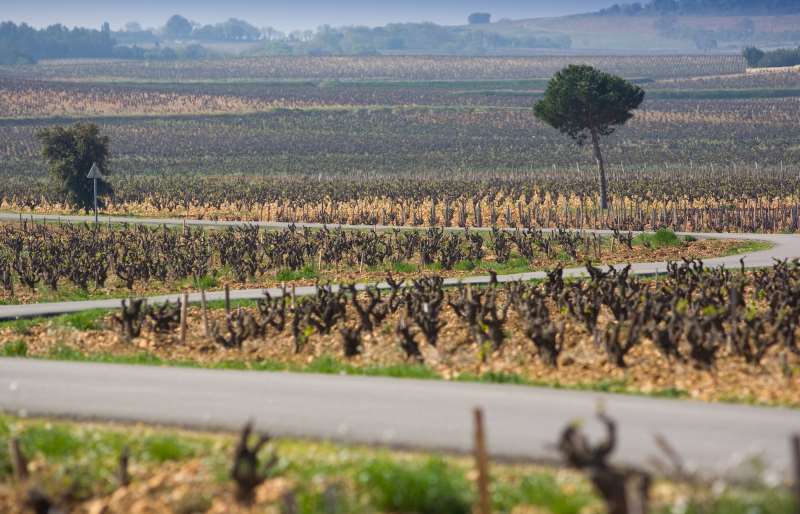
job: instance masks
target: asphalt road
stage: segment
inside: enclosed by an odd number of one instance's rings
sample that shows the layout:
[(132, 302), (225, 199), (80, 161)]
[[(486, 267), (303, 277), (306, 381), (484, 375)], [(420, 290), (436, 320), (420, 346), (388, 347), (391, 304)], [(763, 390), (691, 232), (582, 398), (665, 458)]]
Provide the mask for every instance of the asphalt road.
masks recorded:
[[(273, 435), (381, 445), (400, 448), (469, 452), (472, 444), (471, 410), (477, 406), (485, 409), (490, 453), (497, 459), (557, 461), (554, 444), (566, 424), (577, 419), (592, 420), (599, 400), (603, 400), (606, 410), (619, 424), (620, 443), (614, 461), (644, 465), (651, 457), (659, 455), (653, 436), (661, 434), (686, 458), (689, 465), (707, 473), (721, 473), (752, 457), (760, 457), (769, 468), (784, 475), (790, 468), (789, 436), (800, 429), (800, 411), (705, 403), (512, 386), (380, 378), (69, 363), (20, 359), (0, 359), (0, 410), (14, 414), (153, 423), (199, 429), (237, 430), (249, 419)], [(603, 433), (595, 422), (586, 424), (593, 437)]]
[[(800, 236), (792, 234), (739, 234), (717, 233), (684, 233), (699, 238), (710, 238), (765, 241), (773, 244), (769, 250), (704, 260), (708, 267), (721, 266), (738, 269), (742, 258), (747, 267), (763, 267), (773, 264), (774, 260), (800, 258)], [(60, 315), (95, 309), (114, 309), (120, 306), (120, 299), (44, 303), (21, 305), (0, 305), (0, 320)], [(252, 223), (247, 222), (125, 217), (102, 217), (104, 223), (125, 223), (151, 225), (180, 225), (185, 224), (194, 226), (217, 227), (254, 224), (262, 227), (275, 228), (287, 227), (289, 223), (271, 222)], [(266, 289), (275, 298), (282, 293), (279, 288), (259, 289), (231, 290), (231, 300), (259, 299)], [(25, 215), (22, 219), (45, 221), (77, 223), (93, 221), (93, 217), (76, 215), (60, 216)], [(633, 263), (631, 273), (649, 275), (666, 272), (667, 262)], [(498, 276), (500, 282), (540, 279), (546, 276), (544, 271)], [(445, 285), (455, 285), (459, 283), (484, 284), (489, 282), (489, 276), (476, 276), (467, 278), (445, 280)], [(178, 293), (148, 297), (150, 303), (176, 302), (182, 295)], [(569, 277), (586, 276), (585, 267), (565, 269), (564, 275)], [(314, 295), (317, 289), (312, 286), (296, 288), (296, 296)], [(396, 227), (356, 225), (344, 225), (343, 228), (356, 229), (387, 229)], [(0, 221), (19, 221), (21, 215), (12, 213), (0, 213)], [(224, 291), (207, 292), (207, 300), (212, 301), (224, 299)], [(190, 303), (200, 303), (200, 293), (189, 295)], [(312, 223), (297, 223), (298, 227), (321, 227), (324, 225)], [(389, 287), (385, 284), (360, 284), (359, 288), (370, 286)], [(593, 230), (589, 232), (605, 234), (611, 232), (606, 230)], [(457, 227), (452, 230), (463, 230)]]

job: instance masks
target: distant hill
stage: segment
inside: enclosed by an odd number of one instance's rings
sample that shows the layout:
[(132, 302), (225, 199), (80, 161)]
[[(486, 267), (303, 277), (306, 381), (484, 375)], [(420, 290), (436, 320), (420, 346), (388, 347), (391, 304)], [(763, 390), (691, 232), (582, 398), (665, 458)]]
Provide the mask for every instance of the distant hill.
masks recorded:
[(652, 16), (679, 15), (743, 16), (762, 16), (788, 14), (800, 14), (800, 3), (796, 0), (653, 0), (643, 4), (639, 2), (615, 4), (608, 8), (600, 10), (597, 14), (603, 15)]
[(757, 46), (765, 48), (796, 47), (800, 42), (800, 14), (766, 15), (726, 15), (696, 14), (692, 15), (632, 14), (614, 14), (588, 13), (580, 15), (520, 20), (502, 20), (496, 23), (470, 26), (474, 30), (519, 37), (527, 33), (562, 35), (571, 41), (570, 52), (592, 52), (603, 51), (626, 52), (666, 52), (715, 51), (738, 52), (746, 46)]
[(614, 51), (619, 52), (657, 52), (716, 51), (737, 52), (748, 45), (768, 48), (791, 47), (800, 45), (800, 0), (651, 0), (640, 2), (616, 3), (600, 11), (570, 16), (516, 20), (502, 20), (496, 23), (469, 26), (474, 30), (506, 36), (521, 37), (528, 33), (560, 35), (569, 38), (572, 52)]

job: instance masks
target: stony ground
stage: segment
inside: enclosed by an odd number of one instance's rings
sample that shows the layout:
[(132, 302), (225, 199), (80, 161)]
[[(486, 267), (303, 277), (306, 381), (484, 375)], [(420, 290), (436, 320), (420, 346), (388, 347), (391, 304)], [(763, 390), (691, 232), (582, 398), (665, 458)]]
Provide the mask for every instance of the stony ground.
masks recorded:
[[(361, 339), (362, 354), (349, 358), (345, 356), (341, 328), (358, 326), (353, 307), (348, 308), (348, 320), (339, 323), (329, 334), (305, 332), (303, 345), (297, 351), (289, 322), (280, 334), (271, 329), (266, 338), (246, 340), (241, 349), (226, 349), (206, 335), (201, 310), (192, 306), (188, 311), (188, 335), (185, 343), (181, 343), (178, 330), (163, 335), (144, 329), (141, 337), (128, 342), (113, 328), (110, 315), (88, 323), (78, 323), (79, 328), (56, 320), (0, 325), (0, 344), (10, 348), (23, 342), (28, 356), (70, 356), (70, 351), (88, 359), (103, 356), (129, 357), (146, 355), (165, 361), (181, 361), (207, 366), (219, 366), (233, 362), (239, 367), (265, 367), (265, 363), (289, 369), (317, 368), (322, 360), (343, 363), (356, 369), (409, 368), (409, 376), (422, 369), (446, 379), (483, 379), (568, 387), (583, 387), (612, 391), (645, 393), (674, 397), (685, 397), (709, 401), (733, 401), (800, 406), (800, 356), (785, 352), (777, 347), (773, 347), (757, 367), (721, 349), (714, 369), (704, 370), (691, 363), (665, 358), (650, 340), (645, 340), (627, 355), (625, 369), (614, 365), (585, 328), (551, 305), (553, 321), (563, 324), (562, 339), (564, 347), (556, 367), (549, 366), (539, 357), (533, 344), (525, 335), (516, 312), (511, 307), (504, 330), (507, 337), (498, 351), (488, 351), (474, 341), (465, 323), (447, 306), (442, 308), (441, 319), (444, 323), (436, 348), (428, 344), (422, 334), (415, 330), (422, 357), (420, 361), (410, 359), (402, 349), (396, 329), (403, 316), (402, 308)], [(211, 309), (209, 313), (210, 325), (219, 325), (221, 333), (225, 334), (224, 309)], [(612, 316), (605, 309), (600, 315), (599, 326), (603, 327)], [(254, 307), (244, 307), (245, 312), (257, 313)], [(500, 293), (501, 306), (506, 295)]]

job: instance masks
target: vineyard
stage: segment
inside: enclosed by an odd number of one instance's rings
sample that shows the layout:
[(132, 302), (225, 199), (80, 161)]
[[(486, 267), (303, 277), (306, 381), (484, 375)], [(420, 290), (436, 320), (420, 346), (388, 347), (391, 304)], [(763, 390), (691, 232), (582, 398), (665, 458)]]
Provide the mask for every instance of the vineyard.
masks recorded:
[[(396, 384), (424, 388), (438, 380), (508, 384), (800, 408), (800, 260), (765, 262), (771, 256), (796, 256), (796, 236), (756, 236), (800, 233), (800, 88), (796, 73), (749, 74), (740, 55), (477, 57), (373, 56), (341, 57), (267, 57), (166, 61), (62, 60), (0, 69), (0, 311), (0, 357), (32, 358), (23, 364), (78, 367), (80, 362), (137, 365), (124, 369), (175, 374), (174, 367), (253, 371), (219, 376), (288, 377), (267, 371), (312, 372), (321, 385), (347, 374), (430, 380)], [(478, 512), (580, 514), (603, 512), (645, 513), (651, 476), (606, 462), (616, 443), (616, 425), (599, 409), (608, 440), (593, 447), (576, 424), (566, 425), (558, 442), (558, 454), (588, 481), (563, 471), (535, 473), (504, 465), (489, 475), (483, 429), (476, 420), (476, 470), (452, 457), (431, 459), (311, 443), (275, 442), (246, 426), (237, 442), (218, 435), (155, 435), (140, 427), (136, 437), (65, 426), (0, 415), (0, 511), (47, 512), (62, 506), (76, 512)], [(610, 208), (600, 209), (597, 165), (590, 145), (580, 145), (533, 115), (553, 73), (572, 63), (585, 63), (624, 77), (645, 90), (645, 100), (625, 126), (600, 130)], [(71, 195), (61, 186), (86, 175), (66, 173), (72, 154), (42, 152), (40, 130), (79, 121), (95, 122), (111, 146), (94, 154), (113, 192), (101, 200), (99, 224), (59, 220), (92, 199)], [(724, 494), (690, 476), (685, 487), (654, 485), (651, 512), (789, 512), (783, 493), (769, 507), (716, 503)], [(290, 411), (310, 412), (309, 394), (292, 391)], [(237, 395), (214, 390), (216, 402), (250, 406)], [(351, 402), (366, 411), (356, 394), (331, 401)], [(18, 400), (16, 379), (2, 394)], [(370, 409), (376, 427), (391, 420)], [(486, 385), (440, 383), (451, 390)], [(641, 495), (639, 509), (629, 508), (630, 494)], [(45, 488), (29, 488), (29, 471)], [(142, 419), (131, 411), (115, 419)]]
[[(373, 110), (313, 111), (281, 111), (236, 116), (102, 119), (100, 124), (113, 140), (111, 181), (117, 191), (109, 212), (263, 220), (339, 222), (345, 220), (369, 223), (365, 216), (390, 225), (393, 219), (427, 219), (431, 208), (422, 204), (437, 200), (437, 219), (445, 219), (445, 206), (455, 213), (466, 203), (468, 219), (474, 217), (473, 203), (482, 204), (482, 219), (490, 225), (492, 205), (501, 224), (508, 208), (518, 224), (529, 214), (541, 226), (556, 226), (568, 205), (573, 218), (580, 203), (582, 221), (563, 226), (610, 226), (602, 222), (595, 225), (593, 164), (585, 150), (535, 122), (529, 110), (433, 111), (389, 108)], [(608, 146), (612, 206), (625, 218), (637, 217), (631, 227), (656, 221), (678, 229), (716, 230), (714, 223), (703, 221), (714, 208), (726, 214), (715, 225), (739, 230), (752, 226), (758, 230), (793, 230), (798, 187), (797, 148), (791, 134), (799, 102), (765, 99), (689, 102), (680, 100), (656, 101), (664, 107), (645, 111), (624, 130), (611, 137)], [(44, 180), (45, 166), (40, 161), (35, 131), (53, 124), (51, 119), (1, 122), (0, 203), (4, 209), (64, 212), (69, 209)], [(446, 169), (448, 181), (439, 172)]]
[(81, 87), (72, 85), (54, 86), (47, 83), (33, 82), (0, 81), (0, 117), (60, 116), (137, 115), (155, 115), (237, 113), (266, 111), (276, 109), (302, 109), (323, 106), (309, 101), (276, 99), (268, 100), (229, 95), (218, 95), (203, 93), (184, 94), (169, 92), (111, 88)]
[(2, 338), (10, 344), (22, 345), (29, 356), (65, 355), (115, 355), (160, 362), (236, 363), (261, 369), (298, 369), (313, 361), (340, 360), (364, 368), (416, 364), (431, 370), (426, 373), (453, 379), (481, 379), (579, 387), (600, 384), (609, 389), (716, 400), (747, 399), (765, 403), (800, 404), (797, 387), (785, 387), (795, 381), (800, 359), (797, 334), (800, 312), (796, 295), (800, 265), (784, 262), (768, 269), (744, 273), (721, 269), (705, 269), (701, 261), (689, 260), (671, 265), (665, 275), (654, 281), (633, 277), (626, 266), (605, 272), (588, 264), (590, 280), (565, 281), (559, 268), (552, 269), (543, 283), (445, 289), (440, 276), (430, 275), (407, 281), (388, 275), (389, 290), (358, 293), (352, 287), (322, 288), (311, 298), (295, 298), (288, 289), (281, 298), (267, 295), (254, 306), (223, 309), (188, 309), (186, 334), (181, 329), (181, 305), (150, 305), (140, 300), (124, 301), (122, 310), (79, 330), (60, 328), (44, 323), (5, 328)]
[[(275, 111), (245, 115), (103, 118), (97, 120), (114, 143), (111, 165), (116, 175), (239, 174), (250, 176), (292, 174), (321, 175), (376, 174), (403, 176), (445, 169), (465, 173), (488, 174), (553, 168), (574, 171), (577, 165), (590, 174), (593, 164), (588, 152), (535, 121), (529, 109), (502, 109), (448, 110), (399, 107), (395, 108)], [(755, 171), (755, 166), (788, 167), (795, 170), (799, 157), (792, 135), (800, 104), (797, 98), (691, 102), (680, 100), (656, 101), (664, 106), (656, 110), (649, 105), (623, 130), (608, 138), (609, 163), (627, 168), (670, 168), (690, 172), (692, 164)], [(57, 119), (0, 120), (0, 175), (44, 176), (46, 169), (33, 134), (38, 130), (53, 125)], [(68, 123), (74, 120), (66, 117), (58, 122)]]
[(667, 55), (663, 56), (549, 56), (527, 57), (393, 57), (389, 56), (343, 57), (268, 57), (228, 60), (165, 62), (83, 60), (45, 62), (37, 66), (0, 67), (0, 74), (14, 76), (82, 80), (89, 76), (117, 80), (131, 79), (171, 81), (198, 80), (285, 79), (384, 79), (409, 80), (512, 79), (549, 76), (570, 63), (586, 63), (620, 75), (635, 76), (679, 77), (741, 73), (745, 72), (745, 60), (739, 55)]
[[(318, 80), (210, 82), (184, 82), (174, 83), (152, 82), (126, 82), (120, 83), (29, 80), (0, 76), (0, 118), (24, 118), (48, 116), (108, 116), (249, 113), (281, 109), (325, 109), (372, 108), (391, 106), (415, 106), (465, 108), (494, 107), (525, 109), (542, 93), (546, 85), (546, 78), (495, 80), (428, 81)], [(722, 76), (711, 79), (630, 79), (649, 90), (655, 108), (669, 110), (674, 103), (662, 103), (657, 100), (717, 100), (797, 97), (798, 88), (793, 74), (783, 73), (763, 76), (743, 75)]]
[[(759, 171), (733, 163), (725, 167), (690, 165), (688, 170), (670, 167), (611, 168), (611, 210), (600, 211), (594, 177), (580, 168), (477, 175), (453, 170), (447, 179), (427, 174), (398, 178), (377, 176), (295, 177), (190, 177), (186, 178), (120, 177), (113, 180), (115, 195), (108, 203), (107, 214), (185, 217), (210, 220), (266, 221), (399, 226), (558, 228), (606, 228), (627, 231), (657, 230), (666, 227), (676, 231), (791, 232), (798, 230), (798, 180), (796, 172), (787, 166), (763, 167)], [(0, 183), (0, 208), (23, 212), (64, 214), (72, 211), (59, 192), (43, 182), (41, 189), (32, 188), (30, 179), (13, 178)]]
[[(532, 58), (368, 57), (326, 58), (267, 58), (201, 62), (59, 61), (0, 70), (0, 209), (53, 214), (72, 211), (47, 180), (35, 131), (90, 116), (112, 140), (110, 180), (117, 195), (109, 201), (108, 213), (232, 220), (481, 227), (560, 228), (616, 228), (620, 230), (797, 231), (799, 151), (794, 134), (800, 106), (794, 74), (744, 75), (737, 56), (553, 57)], [(533, 118), (531, 106), (546, 85), (547, 78), (567, 61), (585, 61), (631, 78), (652, 94), (628, 125), (609, 137), (604, 150), (609, 165), (612, 211), (598, 212), (593, 160), (589, 152)]]
[(24, 301), (91, 295), (124, 295), (157, 291), (170, 292), (183, 287), (203, 288), (220, 287), (223, 283), (237, 287), (267, 287), (286, 282), (299, 284), (326, 281), (379, 279), (387, 272), (408, 276), (434, 270), (455, 276), (493, 272), (498, 273), (520, 272), (592, 261), (605, 263), (692, 257), (702, 258), (752, 248), (735, 241), (682, 241), (671, 233), (635, 237), (629, 233), (618, 233), (609, 238), (587, 233), (560, 231), (550, 233), (534, 230), (471, 232), (467, 229), (453, 233), (433, 228), (422, 231), (349, 231), (325, 228), (317, 230), (291, 228), (270, 231), (248, 226), (207, 231), (201, 229), (97, 228), (84, 225), (56, 227), (26, 224), (0, 226), (0, 299)]

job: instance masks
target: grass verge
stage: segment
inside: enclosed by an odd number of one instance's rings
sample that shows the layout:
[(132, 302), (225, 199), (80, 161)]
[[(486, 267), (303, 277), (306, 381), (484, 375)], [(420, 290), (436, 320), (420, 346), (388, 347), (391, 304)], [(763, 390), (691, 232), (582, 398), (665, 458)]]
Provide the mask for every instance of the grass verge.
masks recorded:
[(741, 254), (750, 253), (768, 250), (774, 246), (770, 243), (765, 241), (750, 240), (739, 242), (729, 249), (725, 256), (737, 255)]
[[(31, 483), (57, 501), (59, 506), (82, 512), (273, 512), (284, 511), (288, 502), (292, 502), (297, 513), (376, 513), (467, 514), (472, 511), (476, 496), (474, 467), (471, 459), (446, 455), (391, 451), (367, 447), (282, 439), (272, 441), (261, 453), (261, 463), (275, 455), (275, 465), (265, 470), (267, 480), (256, 489), (255, 504), (245, 508), (234, 501), (234, 486), (228, 475), (237, 439), (233, 434), (211, 434), (142, 426), (125, 426), (20, 418), (0, 414), (0, 501), (0, 512), (20, 513), (18, 496), (26, 487), (15, 488), (7, 441), (11, 436), (18, 438), (23, 454), (30, 460)], [(586, 478), (574, 472), (538, 466), (492, 464), (490, 480), (491, 508), (496, 513), (546, 512), (554, 514), (576, 514), (602, 511), (603, 505)], [(788, 489), (766, 487), (757, 479), (746, 489), (724, 486), (718, 492), (659, 481), (651, 512), (789, 514), (794, 508)], [(129, 454), (130, 485), (120, 487), (116, 474), (121, 453)]]
[[(34, 480), (52, 497), (61, 499), (64, 504), (79, 508), (94, 500), (119, 508), (125, 506), (125, 498), (143, 505), (167, 504), (172, 512), (203, 512), (213, 509), (214, 502), (232, 501), (233, 485), (228, 478), (228, 466), (236, 441), (234, 435), (197, 433), (139, 426), (129, 427), (24, 419), (0, 415), (0, 438), (18, 437), (24, 454), (31, 460)], [(270, 505), (281, 506), (286, 496), (264, 494), (276, 488), (292, 493), (300, 512), (330, 512), (331, 502), (337, 505), (335, 512), (409, 512), (432, 514), (469, 514), (476, 494), (471, 479), (471, 463), (469, 459), (291, 440), (275, 440), (261, 455), (273, 453), (279, 458), (252, 509), (257, 512)], [(493, 478), (495, 512), (509, 512), (523, 506), (538, 507), (554, 513), (576, 514), (579, 510), (598, 503), (587, 482), (577, 475), (528, 466), (496, 466)], [(119, 456), (125, 448), (130, 456), (132, 484), (119, 490), (114, 477)], [(6, 443), (0, 447), (0, 485), (11, 482), (12, 469)], [(210, 501), (198, 502), (203, 508), (179, 509), (200, 493)], [(191, 475), (193, 488), (177, 487), (181, 475)], [(9, 503), (8, 490), (0, 487), (0, 510)], [(240, 511), (232, 504), (233, 512)]]

